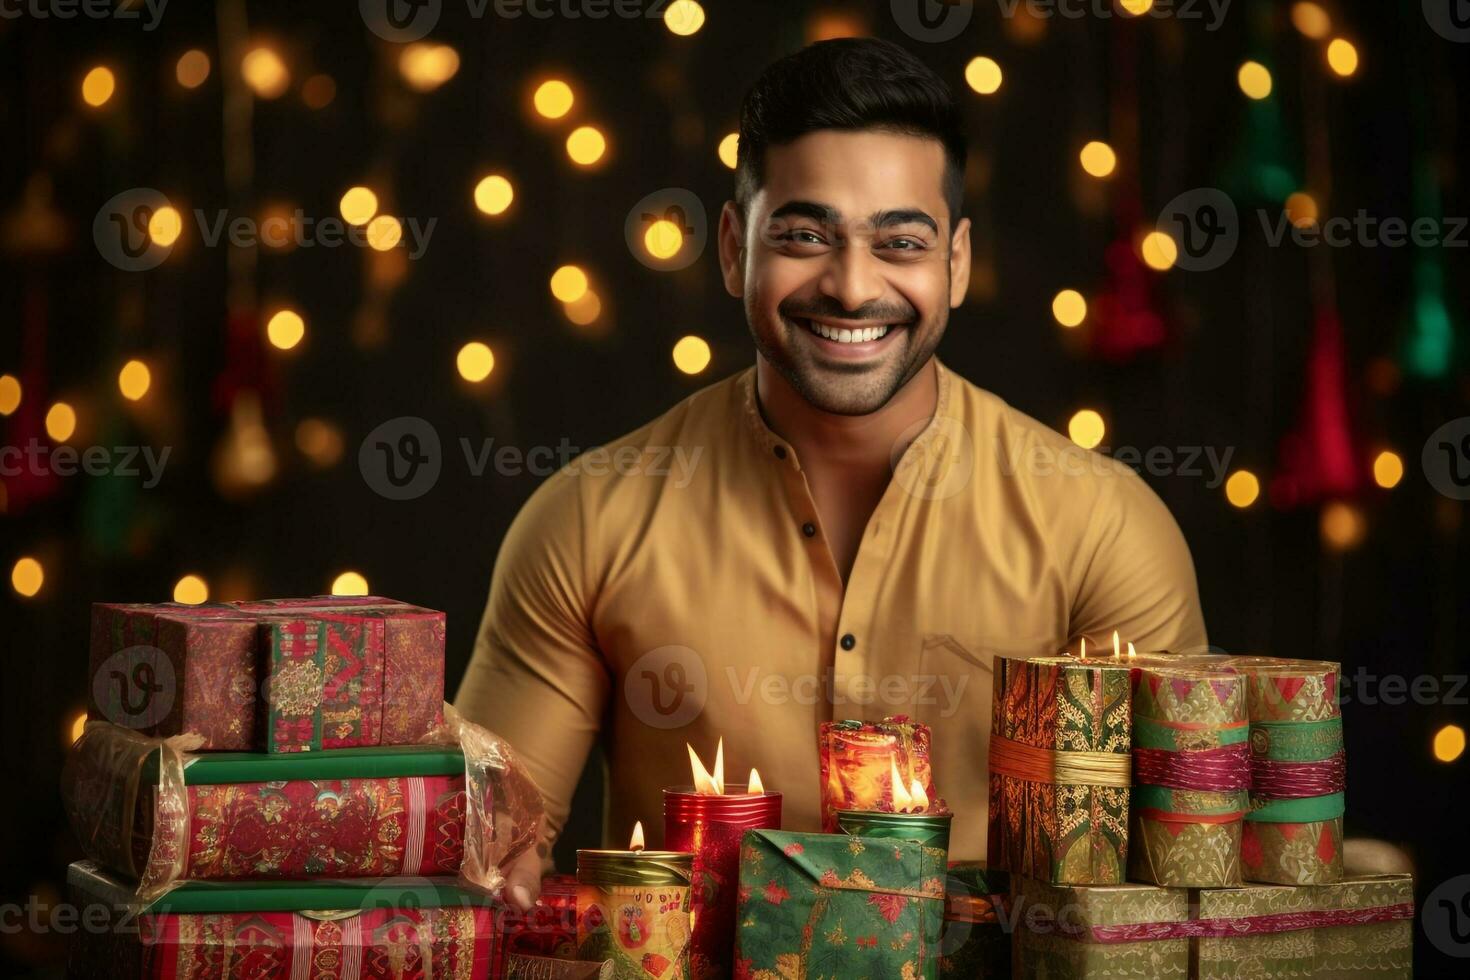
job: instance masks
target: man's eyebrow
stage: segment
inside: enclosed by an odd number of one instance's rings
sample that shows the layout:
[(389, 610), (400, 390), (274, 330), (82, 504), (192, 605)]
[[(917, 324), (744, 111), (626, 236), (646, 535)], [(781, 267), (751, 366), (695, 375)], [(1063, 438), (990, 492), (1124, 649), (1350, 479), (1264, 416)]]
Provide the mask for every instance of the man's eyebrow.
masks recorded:
[(787, 202), (772, 212), (769, 219), (774, 220), (786, 217), (805, 217), (822, 224), (838, 224), (843, 219), (839, 210), (830, 205), (804, 200), (794, 200)]
[(897, 225), (913, 224), (915, 223), (925, 225), (936, 234), (940, 233), (937, 221), (925, 211), (915, 208), (904, 208), (881, 211), (872, 215), (869, 220), (875, 228), (885, 228)]

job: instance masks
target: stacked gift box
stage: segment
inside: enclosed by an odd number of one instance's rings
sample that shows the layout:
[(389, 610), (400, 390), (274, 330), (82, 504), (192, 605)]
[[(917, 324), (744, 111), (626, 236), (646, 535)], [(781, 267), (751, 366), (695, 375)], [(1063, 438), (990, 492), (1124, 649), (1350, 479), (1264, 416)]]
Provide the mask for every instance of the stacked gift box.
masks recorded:
[(68, 819), (89, 860), (72, 866), (68, 885), (79, 907), (104, 910), (72, 945), (68, 972), (75, 977), (453, 977), (561, 976), (550, 957), (572, 955), (575, 938), (574, 887), (565, 879), (547, 879), (543, 904), (528, 914), (513, 913), (497, 902), (502, 865), (535, 845), (541, 813), (539, 794), (505, 742), (454, 715), (443, 703), (445, 614), (379, 597), (321, 597), (205, 605), (96, 604), (92, 613), (90, 718), (62, 773)]

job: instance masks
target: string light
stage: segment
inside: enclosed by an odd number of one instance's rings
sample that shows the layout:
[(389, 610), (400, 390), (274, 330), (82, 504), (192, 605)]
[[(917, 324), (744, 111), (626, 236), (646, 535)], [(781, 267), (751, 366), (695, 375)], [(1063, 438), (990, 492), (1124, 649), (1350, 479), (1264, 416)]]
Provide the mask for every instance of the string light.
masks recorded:
[(81, 710), (74, 713), (67, 726), (67, 730), (69, 737), (68, 745), (73, 744), (80, 738), (84, 731), (88, 716), (86, 710)]
[(496, 174), (491, 174), (482, 178), (477, 184), (474, 190), (474, 199), (476, 206), (481, 212), (492, 216), (501, 214), (508, 209), (514, 198), (514, 190), (512, 184), (506, 177)]
[(382, 214), (373, 218), (368, 224), (366, 230), (367, 241), (371, 248), (378, 251), (386, 251), (393, 248), (402, 240), (402, 226), (399, 220), (391, 215)]
[(1455, 761), (1464, 753), (1466, 746), (1466, 732), (1461, 726), (1454, 724), (1447, 724), (1437, 731), (1433, 739), (1433, 755), (1439, 762), (1450, 763)]
[(538, 86), (533, 95), (533, 105), (538, 114), (548, 119), (558, 119), (566, 115), (571, 109), (575, 101), (574, 92), (568, 83), (559, 79), (550, 79)]
[(399, 57), (399, 70), (407, 84), (416, 91), (425, 92), (434, 90), (452, 78), (459, 69), (460, 59), (456, 50), (450, 45), (419, 42), (405, 46)]
[(1375, 481), (1379, 487), (1386, 489), (1392, 489), (1400, 483), (1405, 473), (1405, 468), (1402, 458), (1396, 453), (1390, 450), (1384, 450), (1377, 455), (1373, 464), (1373, 472)]
[(267, 326), (267, 337), (271, 344), (281, 350), (289, 350), (295, 348), (304, 337), (305, 329), (304, 319), (292, 309), (282, 309), (274, 314), (269, 320)]
[(72, 437), (76, 430), (77, 416), (74, 408), (66, 402), (58, 401), (51, 406), (45, 417), (45, 428), (48, 435), (53, 441), (60, 443), (65, 442)]
[(23, 556), (15, 562), (11, 571), (11, 583), (14, 590), (23, 597), (30, 598), (38, 594), (44, 582), (45, 576), (44, 568), (36, 558), (29, 556)]
[(118, 380), (119, 389), (123, 397), (131, 401), (141, 400), (147, 393), (151, 385), (151, 371), (143, 361), (136, 359), (131, 359), (125, 363), (119, 373)]
[(586, 293), (589, 287), (589, 281), (585, 271), (575, 265), (564, 265), (555, 270), (550, 280), (550, 288), (554, 297), (564, 303), (574, 303)]
[(1071, 288), (1059, 291), (1055, 296), (1052, 302), (1052, 313), (1057, 322), (1065, 328), (1072, 328), (1078, 326), (1084, 321), (1087, 311), (1087, 304), (1081, 293)]
[(563, 308), (568, 319), (577, 326), (588, 326), (596, 322), (602, 311), (602, 303), (597, 293), (589, 288), (578, 300), (565, 304)]
[(1299, 2), (1294, 4), (1291, 10), (1291, 21), (1298, 31), (1310, 39), (1319, 40), (1324, 39), (1331, 29), (1331, 20), (1325, 9), (1315, 2)]
[(472, 341), (464, 345), (459, 351), (456, 359), (457, 369), (461, 377), (473, 383), (481, 382), (488, 378), (494, 367), (494, 356), (490, 348), (482, 342)]
[(331, 585), (330, 594), (336, 596), (367, 596), (369, 592), (369, 586), (365, 577), (357, 571), (348, 570), (342, 572), (335, 577)]
[(302, 85), (301, 94), (303, 103), (310, 109), (317, 110), (324, 108), (334, 100), (336, 92), (336, 83), (330, 75), (324, 74), (316, 74), (309, 77)]
[(1320, 216), (1317, 203), (1311, 195), (1303, 191), (1297, 191), (1288, 196), (1284, 205), (1284, 212), (1294, 226), (1300, 228), (1309, 228), (1317, 224)]
[(1140, 244), (1140, 256), (1149, 267), (1157, 271), (1166, 271), (1174, 265), (1178, 252), (1176, 243), (1171, 236), (1164, 232), (1156, 230), (1145, 235)]
[(1240, 66), (1237, 73), (1237, 82), (1242, 92), (1248, 97), (1255, 100), (1261, 100), (1267, 98), (1271, 93), (1273, 84), (1270, 72), (1264, 65), (1254, 61), (1247, 61)]
[(209, 592), (207, 583), (201, 576), (193, 574), (186, 574), (175, 583), (172, 594), (174, 602), (192, 605), (202, 604), (208, 600)]
[(712, 353), (708, 343), (703, 339), (694, 335), (687, 335), (676, 342), (672, 351), (673, 360), (678, 370), (686, 374), (695, 375), (706, 369), (712, 358)]
[(666, 9), (664, 16), (665, 25), (674, 34), (680, 36), (689, 36), (699, 31), (705, 23), (706, 16), (703, 7), (695, 0), (674, 0)]
[(592, 126), (583, 126), (576, 129), (569, 135), (566, 145), (568, 154), (572, 161), (583, 166), (590, 166), (602, 158), (606, 150), (606, 140), (602, 132)]
[(208, 77), (211, 69), (211, 63), (207, 54), (202, 49), (191, 49), (180, 56), (176, 64), (175, 72), (178, 83), (183, 87), (191, 90), (200, 87)]
[(1098, 179), (1106, 178), (1112, 175), (1116, 166), (1116, 153), (1107, 143), (1100, 141), (1089, 141), (1082, 149), (1079, 155), (1081, 164), (1085, 172)]
[(1332, 501), (1323, 508), (1320, 519), (1320, 533), (1325, 544), (1334, 550), (1341, 551), (1350, 550), (1358, 545), (1366, 534), (1366, 522), (1361, 512), (1353, 505), (1340, 501)]
[(1225, 484), (1225, 492), (1228, 502), (1233, 506), (1240, 509), (1246, 509), (1256, 502), (1260, 494), (1260, 483), (1258, 477), (1249, 470), (1238, 470), (1230, 475)]
[(965, 77), (967, 83), (977, 94), (990, 95), (998, 91), (1003, 81), (1003, 74), (998, 62), (986, 56), (979, 56), (972, 59), (966, 66)]
[(114, 95), (116, 87), (116, 80), (113, 72), (105, 66), (98, 66), (93, 68), (84, 76), (81, 88), (82, 98), (87, 105), (96, 108), (105, 105)]
[(1339, 76), (1346, 78), (1355, 74), (1359, 64), (1359, 57), (1357, 49), (1350, 41), (1340, 37), (1332, 40), (1328, 45), (1326, 51), (1327, 62), (1332, 71)]
[(171, 205), (163, 205), (152, 212), (148, 221), (148, 236), (153, 243), (163, 247), (172, 246), (181, 235), (183, 223), (179, 211)]
[(22, 399), (22, 387), (20, 381), (11, 374), (0, 375), (0, 416), (10, 416), (19, 406)]
[(739, 135), (737, 131), (726, 135), (718, 145), (718, 157), (726, 167), (732, 170), (736, 169), (738, 162), (738, 153)]
[(682, 247), (684, 238), (682, 230), (677, 224), (667, 219), (658, 219), (650, 224), (644, 235), (644, 246), (648, 253), (656, 259), (669, 259), (678, 253)]
[(1103, 440), (1106, 429), (1105, 423), (1100, 413), (1092, 409), (1083, 409), (1073, 414), (1068, 424), (1068, 433), (1073, 442), (1084, 449), (1095, 449)]
[(274, 99), (283, 94), (290, 85), (290, 73), (285, 63), (277, 52), (269, 46), (262, 45), (251, 49), (244, 57), (241, 64), (242, 77), (260, 99)]
[(1154, 6), (1154, 0), (1118, 0), (1119, 6), (1127, 15), (1134, 16), (1140, 16), (1148, 12)]
[(339, 201), (339, 210), (344, 220), (355, 226), (364, 225), (376, 215), (379, 205), (378, 197), (371, 189), (364, 186), (354, 186), (345, 191)]

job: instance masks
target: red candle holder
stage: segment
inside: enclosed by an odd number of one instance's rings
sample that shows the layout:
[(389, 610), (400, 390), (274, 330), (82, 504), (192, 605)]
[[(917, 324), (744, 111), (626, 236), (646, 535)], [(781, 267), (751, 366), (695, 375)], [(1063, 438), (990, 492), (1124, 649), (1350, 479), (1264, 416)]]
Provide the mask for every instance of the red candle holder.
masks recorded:
[(664, 789), (665, 848), (693, 852), (692, 901), (694, 920), (691, 943), (690, 972), (692, 980), (722, 980), (731, 976), (741, 837), (750, 829), (780, 829), (782, 797), (780, 792), (747, 793), (743, 785), (734, 785), (726, 795), (697, 794), (691, 786)]

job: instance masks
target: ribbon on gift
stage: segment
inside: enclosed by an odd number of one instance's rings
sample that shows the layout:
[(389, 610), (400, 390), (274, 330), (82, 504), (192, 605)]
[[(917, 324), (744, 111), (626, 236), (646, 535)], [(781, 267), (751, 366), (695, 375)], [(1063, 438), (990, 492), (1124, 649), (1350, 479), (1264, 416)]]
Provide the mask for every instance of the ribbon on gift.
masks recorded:
[(1251, 916), (1196, 919), (1171, 922), (1154, 922), (1093, 926), (1056, 921), (1057, 932), (1083, 942), (1110, 944), (1177, 939), (1241, 937), (1338, 926), (1355, 926), (1414, 918), (1415, 906), (1411, 902), (1383, 906), (1276, 913)]
[(1059, 785), (1087, 785), (1126, 788), (1132, 784), (1130, 755), (1126, 753), (1057, 750), (1029, 745), (993, 732), (990, 739), (989, 764), (991, 773), (1010, 776), (1027, 781)]
[(1292, 721), (1252, 722), (1250, 738), (1251, 760), (1251, 810), (1246, 816), (1247, 820), (1280, 823), (1301, 823), (1335, 819), (1345, 813), (1345, 756), (1343, 748), (1341, 715), (1321, 720), (1302, 722)]

